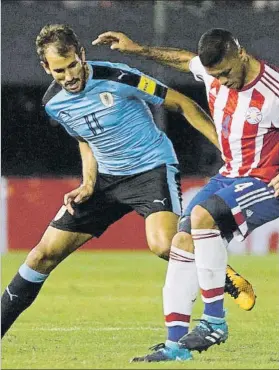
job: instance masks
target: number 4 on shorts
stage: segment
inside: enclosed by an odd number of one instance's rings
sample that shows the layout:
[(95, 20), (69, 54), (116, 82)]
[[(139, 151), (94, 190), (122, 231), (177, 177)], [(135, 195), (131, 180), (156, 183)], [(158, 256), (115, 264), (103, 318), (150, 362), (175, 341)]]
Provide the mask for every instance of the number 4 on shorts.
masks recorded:
[(253, 182), (246, 182), (248, 183), (244, 183), (236, 184), (235, 187), (235, 192), (238, 192), (244, 190), (244, 189), (249, 187), (253, 185)]

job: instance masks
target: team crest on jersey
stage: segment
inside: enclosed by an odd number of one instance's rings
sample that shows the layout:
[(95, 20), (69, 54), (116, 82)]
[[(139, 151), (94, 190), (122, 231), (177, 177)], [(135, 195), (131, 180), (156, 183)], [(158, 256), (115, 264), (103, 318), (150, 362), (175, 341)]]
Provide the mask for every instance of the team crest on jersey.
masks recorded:
[(251, 107), (247, 110), (246, 114), (246, 118), (245, 116), (247, 122), (251, 124), (259, 124), (262, 120), (262, 113), (259, 108), (255, 107)]
[(226, 137), (226, 140), (229, 136), (229, 126), (231, 119), (231, 115), (227, 114), (229, 115), (226, 115), (222, 123), (222, 133), (225, 139)]
[(113, 106), (114, 102), (114, 99), (112, 94), (108, 92), (104, 92), (99, 94), (101, 102), (107, 107), (109, 107)]

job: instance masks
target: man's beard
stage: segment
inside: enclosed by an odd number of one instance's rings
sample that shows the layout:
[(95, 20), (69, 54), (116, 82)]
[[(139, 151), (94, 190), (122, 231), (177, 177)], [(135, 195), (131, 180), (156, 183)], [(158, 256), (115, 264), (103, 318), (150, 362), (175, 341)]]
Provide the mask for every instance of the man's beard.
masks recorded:
[[(64, 84), (64, 86), (62, 85), (68, 92), (73, 93), (78, 93), (84, 90), (84, 89), (86, 85), (87, 75), (87, 71), (86, 64), (83, 64), (80, 77), (78, 77), (78, 78), (71, 80), (75, 82), (73, 83), (72, 82), (70, 83)], [(80, 84), (80, 89), (77, 91), (72, 92), (69, 86), (73, 85), (76, 82), (79, 82)]]
[(81, 85), (81, 87), (80, 91), (84, 90), (86, 84), (87, 76), (86, 69), (87, 71), (86, 66), (86, 64), (83, 64), (82, 69)]

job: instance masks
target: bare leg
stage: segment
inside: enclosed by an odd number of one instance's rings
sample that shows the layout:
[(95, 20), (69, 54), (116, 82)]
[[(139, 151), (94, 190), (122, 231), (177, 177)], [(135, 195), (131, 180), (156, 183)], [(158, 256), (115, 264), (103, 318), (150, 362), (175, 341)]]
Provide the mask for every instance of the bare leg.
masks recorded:
[(17, 318), (25, 309), (31, 305), (37, 296), (44, 282), (52, 270), (64, 259), (87, 241), (93, 237), (89, 234), (73, 233), (56, 229), (50, 226), (48, 227), (38, 245), (30, 251), (24, 264), (20, 267), (19, 271), (15, 276), (2, 295), (1, 304), (1, 312), (2, 316), (1, 325), (1, 334), (2, 338)]

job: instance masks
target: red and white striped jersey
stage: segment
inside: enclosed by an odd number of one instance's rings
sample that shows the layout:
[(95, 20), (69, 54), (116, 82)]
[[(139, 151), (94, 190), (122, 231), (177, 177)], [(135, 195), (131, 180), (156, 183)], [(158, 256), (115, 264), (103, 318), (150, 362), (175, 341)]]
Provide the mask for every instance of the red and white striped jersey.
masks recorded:
[(261, 68), (260, 73), (256, 79), (239, 91), (234, 90), (221, 85), (219, 81), (207, 73), (198, 56), (192, 59), (190, 63), (190, 69), (197, 81), (203, 81), (206, 87), (207, 97), (210, 111), (215, 124), (222, 153), (222, 157), (225, 163), (220, 172), (223, 176), (230, 177), (239, 177), (252, 176), (268, 182), (279, 173), (279, 70), (261, 61)]

